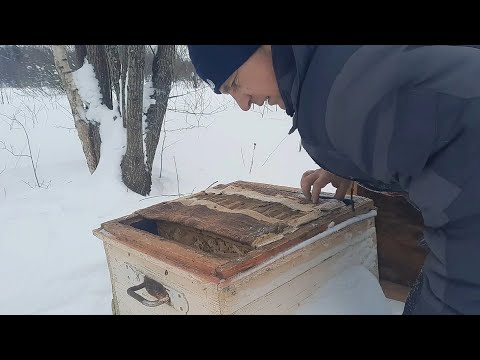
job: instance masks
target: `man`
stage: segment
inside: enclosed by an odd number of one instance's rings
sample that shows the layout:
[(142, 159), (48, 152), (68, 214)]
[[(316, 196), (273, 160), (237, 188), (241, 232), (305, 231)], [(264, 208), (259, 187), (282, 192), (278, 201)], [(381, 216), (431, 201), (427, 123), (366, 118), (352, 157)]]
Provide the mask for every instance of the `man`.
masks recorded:
[(293, 120), (292, 132), (298, 130), (305, 149), (322, 170), (308, 171), (302, 177), (301, 186), (306, 196), (316, 203), (322, 187), (330, 183), (337, 188), (336, 197), (343, 199), (353, 180), (374, 191), (403, 192), (421, 212), (425, 223), (424, 239), (430, 249), (414, 293), (407, 302), (406, 312), (416, 314), (480, 314), (480, 188), (475, 184), (480, 172), (480, 50), (474, 46), (366, 45), (190, 45), (189, 54), (198, 75), (217, 93), (231, 95), (245, 112), (253, 104), (261, 105), (266, 102), (280, 106)]

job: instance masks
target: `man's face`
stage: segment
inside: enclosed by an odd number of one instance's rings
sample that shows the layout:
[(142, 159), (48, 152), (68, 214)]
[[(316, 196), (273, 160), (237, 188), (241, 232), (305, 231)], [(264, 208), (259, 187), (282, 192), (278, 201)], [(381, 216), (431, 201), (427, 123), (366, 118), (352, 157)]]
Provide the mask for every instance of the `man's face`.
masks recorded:
[(221, 87), (220, 90), (223, 94), (228, 94), (232, 96), (242, 110), (248, 111), (253, 103), (261, 107), (267, 101), (269, 105), (276, 105), (285, 110), (285, 105), (280, 95), (274, 71), (270, 46), (263, 45), (251, 57), (230, 76)]

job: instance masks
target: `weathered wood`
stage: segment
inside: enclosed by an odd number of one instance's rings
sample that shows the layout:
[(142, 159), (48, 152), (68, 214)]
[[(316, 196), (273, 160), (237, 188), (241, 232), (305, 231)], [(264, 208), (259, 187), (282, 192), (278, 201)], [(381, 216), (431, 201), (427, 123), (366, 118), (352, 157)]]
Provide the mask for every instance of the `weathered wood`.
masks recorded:
[[(156, 307), (146, 307), (127, 294), (127, 289), (143, 282), (144, 276), (148, 276), (164, 286), (172, 288), (184, 295), (188, 305), (188, 314), (286, 314), (295, 312), (298, 303), (306, 299), (335, 275), (350, 266), (363, 265), (378, 277), (375, 248), (376, 244), (372, 217), (354, 224), (295, 251), (275, 259), (271, 263), (266, 263), (248, 273), (241, 274), (226, 281), (218, 281), (211, 277), (198, 276), (198, 273), (159, 258), (156, 254), (146, 254), (128, 246), (118, 246), (118, 242), (110, 240), (105, 243), (116, 306), (116, 311), (120, 314), (149, 314), (177, 315), (181, 313), (167, 304)], [(146, 299), (153, 300), (144, 290), (139, 292)]]
[(380, 279), (386, 280), (409, 287), (413, 285), (424, 263), (427, 252), (426, 248), (421, 245), (420, 241), (423, 237), (423, 231), (424, 225), (421, 213), (410, 204), (406, 199), (401, 196), (391, 196), (380, 193), (370, 191), (358, 185), (358, 195), (370, 198), (378, 209), (376, 220), (377, 235)]
[(303, 195), (300, 189), (290, 187), (274, 185), (260, 183), (241, 181), (237, 181), (225, 187), (221, 184), (214, 187), (213, 189), (221, 189), (236, 188), (240, 189), (253, 191), (265, 195), (275, 197), (283, 199), (289, 199), (303, 203), (310, 203)]
[(263, 264), (261, 269), (251, 271), (245, 276), (240, 275), (221, 283), (219, 287), (222, 295), (221, 301), (226, 313), (243, 313), (247, 314), (262, 313), (285, 313), (294, 305), (310, 296), (321, 286), (338, 273), (351, 266), (362, 265), (368, 269), (378, 278), (377, 260), (375, 254), (375, 234), (372, 218), (355, 224), (280, 258), (270, 264)]
[[(116, 301), (116, 309), (119, 315), (179, 315), (183, 314), (167, 304), (156, 307), (146, 307), (127, 294), (127, 289), (131, 287), (142, 283), (145, 275), (163, 285), (174, 288), (185, 296), (189, 308), (187, 314), (218, 314), (220, 310), (216, 279), (197, 277), (194, 273), (183, 271), (178, 267), (141, 253), (131, 248), (119, 247), (115, 244), (106, 242), (105, 249), (109, 263), (111, 280), (114, 285), (113, 296)], [(146, 298), (153, 299), (143, 290), (138, 292)]]
[[(363, 265), (378, 277), (378, 273), (373, 200), (356, 196), (356, 211), (333, 199), (323, 199), (320, 205), (310, 204), (297, 195), (300, 189), (287, 190), (270, 185), (244, 184), (233, 183), (223, 187), (216, 187), (213, 193), (200, 192), (191, 196), (155, 205), (138, 211), (128, 216), (105, 223), (93, 233), (104, 241), (118, 312), (122, 314), (167, 314), (184, 313), (187, 300), (189, 314), (293, 313), (298, 303), (312, 295), (315, 290), (337, 273), (352, 265)], [(241, 243), (238, 239), (253, 239), (259, 235), (257, 230), (270, 226), (265, 235), (271, 235), (278, 224), (283, 224), (292, 231), (281, 233), (282, 237), (264, 245), (255, 247)], [(170, 301), (151, 309), (138, 301), (138, 296), (153, 302), (152, 293)], [(296, 214), (296, 221), (312, 214), (313, 221), (295, 223), (287, 214)], [(228, 246), (239, 245), (245, 247), (236, 252)], [(155, 291), (141, 286), (153, 282)], [(127, 293), (132, 287), (143, 295)], [(242, 228), (242, 222), (249, 225)], [(226, 193), (218, 193), (221, 188)], [(146, 276), (148, 283), (142, 282)]]
[(138, 251), (174, 264), (179, 267), (195, 271), (201, 274), (214, 275), (217, 267), (227, 262), (228, 260), (215, 257), (192, 248), (188, 248), (141, 230), (138, 230), (129, 226), (114, 222), (110, 222), (102, 225), (102, 229), (96, 230), (95, 236), (104, 236), (111, 235), (110, 239), (130, 247)]
[(346, 248), (337, 254), (325, 260), (314, 267), (302, 273), (295, 278), (279, 286), (272, 291), (254, 301), (233, 313), (234, 314), (271, 314), (290, 315), (295, 314), (301, 304), (315, 294), (316, 290), (323, 286), (331, 279), (351, 266), (358, 265), (363, 266), (368, 269), (375, 275), (377, 267), (376, 258), (371, 256), (372, 248), (376, 246), (375, 237), (368, 237), (356, 246)]
[[(150, 230), (151, 234), (128, 226), (122, 221), (123, 226), (113, 221), (101, 226), (108, 231), (115, 231), (115, 236), (126, 238), (125, 232), (121, 237), (120, 232), (128, 230), (128, 236), (141, 239), (148, 234), (151, 241), (143, 244), (147, 251), (156, 251), (156, 248), (148, 249), (151, 244), (158, 246), (153, 239), (159, 234), (163, 240), (167, 239), (169, 243), (177, 243), (176, 254), (171, 247), (169, 256), (177, 261), (183, 262), (190, 253), (185, 253), (186, 249), (195, 251), (199, 254), (209, 254), (196, 249), (213, 252), (219, 258), (229, 258), (229, 261), (202, 267), (208, 272), (215, 268), (215, 275), (222, 279), (227, 279), (260, 263), (337, 224), (348, 220), (355, 216), (367, 213), (374, 208), (371, 200), (359, 197), (355, 198), (357, 204), (355, 213), (349, 207), (333, 199), (322, 199), (318, 205), (307, 202), (297, 195), (298, 189), (279, 188), (279, 191), (288, 192), (288, 197), (273, 197), (253, 190), (257, 190), (256, 184), (242, 188), (233, 183), (227, 187), (232, 195), (206, 194), (202, 192), (184, 198), (158, 204), (135, 212), (135, 216), (155, 222), (154, 230)], [(286, 220), (274, 219), (279, 216), (283, 218), (283, 212), (297, 216), (296, 220), (310, 216), (313, 220), (295, 224), (299, 226), (290, 226)], [(209, 208), (203, 205), (195, 205), (200, 201), (207, 202), (205, 196), (214, 198), (213, 205), (218, 203), (223, 205)], [(275, 222), (263, 221), (258, 218), (267, 217)], [(273, 190), (267, 186), (261, 186), (262, 191)], [(203, 261), (208, 262), (213, 257), (204, 257)], [(239, 203), (239, 194), (242, 194), (243, 200)], [(222, 208), (229, 207), (227, 212)], [(244, 214), (247, 209), (250, 214)], [(298, 217), (299, 211), (303, 216)], [(265, 208), (271, 209), (265, 212)]]
[[(238, 259), (233, 259), (227, 263), (219, 267), (216, 272), (221, 278), (228, 278), (238, 273), (253, 267), (269, 258), (278, 254), (297, 244), (318, 234), (326, 230), (334, 218), (336, 225), (351, 218), (351, 215), (347, 213), (341, 214), (331, 215), (330, 219), (325, 222), (325, 219), (308, 224), (296, 231), (287, 235), (281, 240), (274, 242), (259, 249), (250, 252), (243, 257)], [(365, 203), (362, 207), (357, 208), (356, 215), (365, 214), (371, 210), (371, 203)]]
[(229, 239), (234, 242), (254, 247), (260, 247), (279, 240), (291, 233), (298, 235), (297, 230), (313, 221), (317, 221), (314, 225), (322, 232), (329, 223), (338, 219), (345, 220), (356, 215), (361, 211), (373, 209), (373, 202), (365, 198), (355, 197), (357, 211), (354, 212), (342, 202), (331, 198), (320, 199), (319, 204), (313, 204), (304, 198), (297, 189), (281, 187), (275, 192), (275, 187), (258, 184), (246, 184), (242, 182), (235, 182), (224, 188), (215, 188), (181, 199), (152, 206), (136, 213), (148, 219), (176, 223)]
[(197, 229), (193, 229), (181, 224), (161, 221), (157, 221), (157, 227), (159, 236), (184, 245), (190, 246), (218, 257), (233, 258), (244, 255), (252, 250), (252, 246), (244, 245), (223, 236), (214, 234), (207, 231), (202, 231)]
[(255, 240), (261, 236), (267, 234), (278, 234), (288, 226), (285, 224), (271, 224), (240, 213), (229, 213), (219, 212), (202, 205), (186, 206), (178, 202), (172, 202), (168, 203), (163, 203), (153, 208), (145, 209), (137, 213), (148, 219), (166, 221), (179, 224), (206, 232), (229, 239), (244, 244), (252, 246)]
[[(290, 224), (295, 220), (305, 215), (305, 212), (300, 210), (294, 209), (278, 202), (271, 202), (259, 200), (242, 195), (211, 194), (204, 193), (196, 195), (195, 198), (196, 202), (208, 206), (212, 204), (216, 210), (227, 212), (233, 210), (236, 212), (243, 213), (267, 222), (276, 223), (280, 220), (284, 221)], [(190, 200), (189, 198), (184, 201)], [(205, 203), (200, 202), (205, 201)]]

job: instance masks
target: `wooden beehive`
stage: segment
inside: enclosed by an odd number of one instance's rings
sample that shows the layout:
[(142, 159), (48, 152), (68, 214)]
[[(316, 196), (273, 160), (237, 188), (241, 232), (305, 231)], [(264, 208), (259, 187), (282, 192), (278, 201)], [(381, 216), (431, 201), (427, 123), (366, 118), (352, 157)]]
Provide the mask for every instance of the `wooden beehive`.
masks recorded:
[(93, 233), (104, 242), (112, 284), (114, 314), (293, 314), (300, 304), (337, 273), (352, 265), (364, 265), (378, 278), (376, 243), (374, 220), (376, 213), (373, 202), (369, 199), (354, 195), (354, 211), (348, 200), (340, 201), (333, 199), (331, 194), (322, 193), (319, 203), (315, 205), (305, 199), (300, 189), (239, 181), (230, 184), (217, 186), (190, 196), (148, 207), (125, 217), (104, 223)]

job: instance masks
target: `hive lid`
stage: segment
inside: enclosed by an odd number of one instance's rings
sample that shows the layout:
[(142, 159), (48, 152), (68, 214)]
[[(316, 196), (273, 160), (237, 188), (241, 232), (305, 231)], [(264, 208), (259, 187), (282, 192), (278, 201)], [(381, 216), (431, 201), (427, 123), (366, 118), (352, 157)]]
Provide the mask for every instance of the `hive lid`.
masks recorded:
[[(158, 204), (148, 208), (137, 211), (137, 214), (147, 219), (174, 223), (216, 235), (227, 240), (255, 248), (261, 247), (284, 238), (288, 234), (293, 233), (303, 226), (315, 220), (324, 219), (327, 226), (332, 222), (344, 221), (358, 214), (352, 210), (349, 200), (341, 201), (332, 198), (332, 194), (323, 193), (318, 205), (306, 200), (300, 189), (256, 183), (238, 181), (230, 184), (217, 186), (184, 198)], [(371, 203), (370, 199), (355, 197), (355, 207), (362, 209), (367, 203)]]
[(158, 204), (139, 210), (128, 216), (103, 223), (100, 229), (95, 229), (94, 234), (103, 240), (127, 249), (132, 249), (182, 268), (192, 273), (210, 278), (225, 279), (261, 263), (326, 230), (333, 225), (337, 225), (355, 217), (369, 212), (375, 208), (372, 200), (364, 197), (354, 196), (355, 211), (353, 211), (348, 199), (344, 202), (333, 199), (332, 194), (322, 193), (318, 204), (314, 204), (306, 200), (300, 189), (266, 184), (238, 181), (229, 184), (216, 186), (190, 196)]

